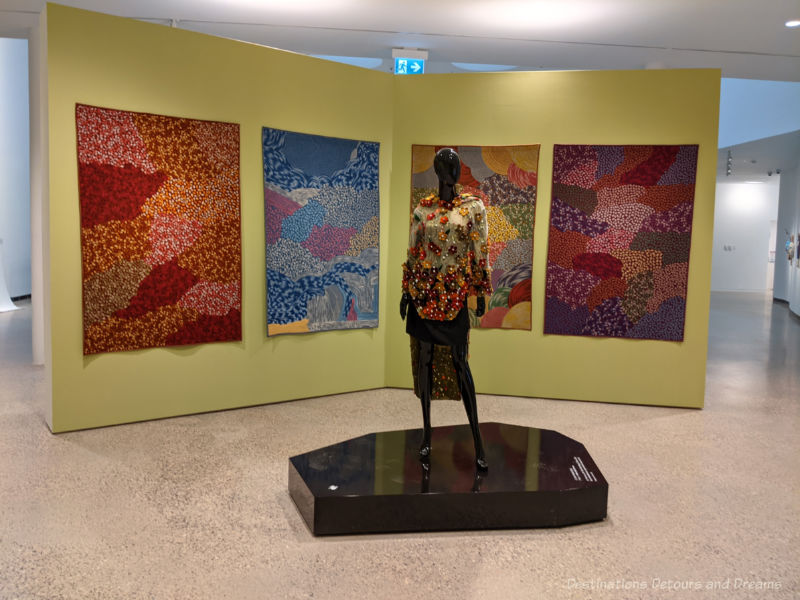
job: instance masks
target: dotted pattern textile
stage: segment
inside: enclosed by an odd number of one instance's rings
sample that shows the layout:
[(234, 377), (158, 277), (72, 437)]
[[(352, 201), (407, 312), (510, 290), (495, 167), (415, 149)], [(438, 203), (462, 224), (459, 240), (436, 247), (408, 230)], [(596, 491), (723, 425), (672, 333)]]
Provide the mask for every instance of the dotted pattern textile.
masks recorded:
[(488, 226), (488, 268), (491, 273), (492, 294), (487, 300), (487, 313), (479, 319), (471, 305), (470, 320), (473, 327), (531, 330), (531, 286), (534, 219), (538, 172), (539, 145), (501, 146), (453, 146), (413, 145), (412, 150), (412, 193), (410, 211), (414, 210), (420, 200), (438, 191), (438, 179), (433, 168), (434, 155), (440, 148), (451, 147), (458, 153), (463, 165), (457, 188), (459, 192), (477, 196), (485, 207)]
[(267, 332), (268, 336), (340, 329), (373, 328), (378, 326), (379, 210), (379, 143), (297, 133), (264, 127), (262, 131), (265, 209), (267, 304)]
[(546, 281), (545, 334), (553, 334), (683, 341), (698, 146), (624, 146), (556, 145), (554, 149), (552, 198)]
[(158, 347), (241, 340), (241, 262), (239, 148), (239, 125), (101, 108), (77, 104), (76, 113), (83, 291), (84, 355)]

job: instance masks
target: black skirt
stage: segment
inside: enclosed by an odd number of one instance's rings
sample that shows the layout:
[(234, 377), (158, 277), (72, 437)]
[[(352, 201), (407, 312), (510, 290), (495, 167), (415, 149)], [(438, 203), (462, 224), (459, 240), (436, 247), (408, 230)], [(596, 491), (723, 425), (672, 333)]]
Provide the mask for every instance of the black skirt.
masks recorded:
[(406, 322), (406, 333), (421, 341), (444, 346), (455, 346), (468, 344), (468, 336), (470, 325), (468, 309), (466, 305), (461, 309), (454, 319), (447, 321), (441, 321), (425, 319), (419, 316), (414, 305), (409, 303)]

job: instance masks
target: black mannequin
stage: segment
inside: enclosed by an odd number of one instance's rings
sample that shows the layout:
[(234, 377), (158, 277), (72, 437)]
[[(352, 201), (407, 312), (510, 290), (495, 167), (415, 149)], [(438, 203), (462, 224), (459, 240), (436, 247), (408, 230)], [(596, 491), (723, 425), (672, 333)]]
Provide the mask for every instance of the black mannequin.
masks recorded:
[[(420, 492), (424, 494), (430, 493), (431, 469), (431, 465), (429, 460), (421, 459), (421, 470)], [(486, 469), (479, 466), (476, 466), (471, 492), (478, 493), (480, 492), (486, 473)]]
[[(455, 369), (458, 386), (471, 428), (475, 449), (476, 465), (481, 471), (488, 469), (478, 421), (475, 387), (467, 359), (468, 347), (464, 344), (450, 345), (453, 364)], [(419, 452), (421, 460), (428, 460), (431, 452), (431, 429), (430, 414), (433, 385), (433, 369), (434, 343), (418, 339), (419, 348), (418, 379), (423, 417), (423, 438)], [(448, 147), (437, 152), (434, 162), (434, 168), (439, 180), (439, 199), (444, 202), (452, 202), (456, 195), (455, 186), (460, 176), (461, 162), (456, 152)], [(404, 293), (400, 305), (400, 314), (402, 319), (406, 319), (412, 299), (409, 294)], [(485, 312), (485, 298), (478, 295), (476, 313), (480, 318)], [(435, 326), (435, 322), (429, 322), (431, 326)], [(412, 306), (411, 310), (417, 310)]]

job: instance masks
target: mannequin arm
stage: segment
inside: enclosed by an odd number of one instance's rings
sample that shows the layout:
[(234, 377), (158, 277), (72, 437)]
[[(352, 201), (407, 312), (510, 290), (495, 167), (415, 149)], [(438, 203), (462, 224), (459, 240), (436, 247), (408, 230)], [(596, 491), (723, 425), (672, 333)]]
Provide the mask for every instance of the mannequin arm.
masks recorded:
[(477, 304), (475, 313), (479, 317), (484, 316), (486, 309), (486, 304), (484, 296), (477, 296)]
[(400, 313), (401, 319), (405, 320), (406, 319), (408, 307), (411, 299), (409, 294), (405, 293), (401, 296), (400, 307)]

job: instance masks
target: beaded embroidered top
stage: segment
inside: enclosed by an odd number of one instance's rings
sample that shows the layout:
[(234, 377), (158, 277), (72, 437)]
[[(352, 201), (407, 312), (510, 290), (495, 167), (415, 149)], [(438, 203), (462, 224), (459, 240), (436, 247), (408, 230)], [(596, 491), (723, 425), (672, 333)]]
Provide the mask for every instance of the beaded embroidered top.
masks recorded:
[(403, 266), (403, 291), (409, 294), (420, 317), (425, 319), (445, 321), (454, 319), (465, 304), (467, 295), (489, 296), (492, 291), (490, 272), (487, 265), (488, 253), (488, 224), (484, 205), (478, 197), (464, 192), (454, 197), (450, 203), (442, 202), (436, 193), (423, 198), (415, 209), (412, 217), (407, 261)]

